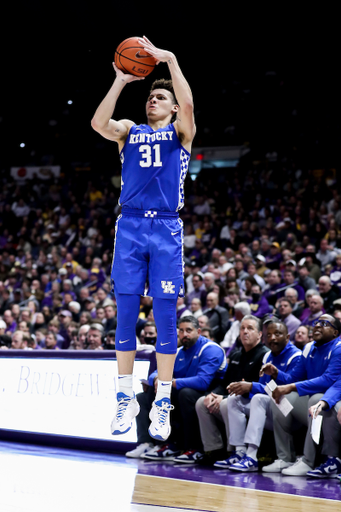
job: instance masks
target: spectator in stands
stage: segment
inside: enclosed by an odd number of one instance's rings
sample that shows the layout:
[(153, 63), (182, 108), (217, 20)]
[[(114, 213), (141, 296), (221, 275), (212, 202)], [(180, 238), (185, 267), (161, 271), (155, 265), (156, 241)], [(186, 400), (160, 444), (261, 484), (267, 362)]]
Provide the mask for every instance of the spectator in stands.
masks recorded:
[[(341, 345), (340, 341), (341, 323), (329, 314), (324, 314), (315, 321), (313, 333), (314, 342), (303, 350), (303, 356), (298, 364), (292, 371), (285, 373), (270, 363), (266, 364), (263, 368), (264, 373), (271, 376), (278, 385), (271, 396), (278, 402), (282, 396), (286, 396), (294, 409), (285, 417), (275, 404), (271, 403), (273, 418), (274, 432), (278, 459), (268, 466), (263, 467), (264, 472), (281, 472), (285, 475), (300, 476), (306, 475), (314, 466), (317, 447), (312, 439), (311, 432), (311, 417), (308, 419), (308, 411), (310, 407), (318, 402), (321, 396), (339, 379), (341, 370)], [(305, 440), (303, 458), (296, 461), (293, 439), (293, 433), (299, 424), (307, 426), (308, 430)]]
[(341, 296), (335, 290), (332, 286), (330, 278), (327, 276), (321, 276), (318, 282), (318, 289), (320, 294), (323, 299), (323, 307), (325, 312), (333, 314), (334, 309), (334, 301), (338, 299)]
[(17, 323), (14, 319), (12, 313), (13, 312), (9, 309), (7, 310), (5, 310), (3, 314), (3, 320), (6, 324), (6, 333), (13, 334), (17, 328)]
[(205, 288), (202, 275), (197, 273), (193, 275), (192, 280), (193, 290), (189, 293), (187, 294), (186, 299), (186, 304), (191, 304), (191, 303), (194, 298), (200, 300), (202, 305), (205, 306), (205, 304), (207, 292)]
[[(260, 445), (264, 428), (273, 430), (272, 414), (270, 402), (271, 398), (265, 391), (266, 384), (270, 381), (270, 377), (261, 373), (261, 377), (258, 382), (248, 382), (244, 380), (239, 382), (232, 382), (227, 388), (230, 394), (227, 399), (227, 412), (229, 428), (229, 445), (235, 448), (233, 452), (226, 460), (216, 462), (213, 466), (227, 468), (236, 471), (247, 472), (258, 471), (257, 452)], [(278, 322), (269, 322), (267, 329), (267, 344), (271, 350), (264, 355), (262, 364), (271, 363), (277, 368), (286, 373), (294, 369), (302, 355), (301, 351), (289, 342), (289, 335), (285, 324)]]
[(211, 272), (205, 272), (204, 277), (204, 284), (206, 295), (213, 290), (213, 288), (215, 281), (215, 277), (213, 273)]
[(155, 322), (151, 321), (147, 321), (145, 325), (144, 326), (144, 344), (153, 345), (154, 347), (157, 339), (157, 331)]
[(272, 310), (266, 298), (262, 294), (259, 284), (253, 284), (251, 288), (251, 297), (247, 300), (250, 306), (251, 314), (261, 319), (267, 314), (269, 314)]
[(256, 265), (252, 262), (249, 262), (247, 266), (247, 272), (248, 276), (253, 277), (259, 286), (262, 292), (264, 289), (266, 284), (263, 278), (258, 274)]
[[(290, 287), (296, 289), (298, 293), (298, 299), (299, 301), (304, 300), (305, 296), (305, 292), (303, 288), (300, 286), (296, 280), (295, 273), (295, 271), (291, 269), (287, 268), (284, 270), (283, 279), (284, 284), (286, 287)], [(283, 290), (282, 295), (283, 296), (285, 291), (286, 290)]]
[(303, 350), (306, 344), (310, 342), (309, 335), (309, 329), (308, 327), (304, 325), (300, 325), (296, 331), (295, 335), (294, 344), (301, 350)]
[(315, 279), (310, 276), (308, 265), (305, 258), (301, 260), (300, 259), (298, 266), (298, 284), (303, 288), (305, 292), (309, 289), (315, 289), (317, 288)]
[(265, 257), (261, 254), (257, 254), (255, 257), (256, 269), (257, 274), (264, 279), (264, 275), (267, 270), (269, 270), (265, 263), (266, 261)]
[(13, 333), (11, 343), (11, 349), (16, 349), (14, 350), (23, 349), (27, 349), (27, 340), (28, 339), (24, 338), (25, 333), (21, 331), (18, 330)]
[[(226, 369), (226, 359), (223, 349), (213, 342), (203, 337), (197, 320), (192, 316), (182, 318), (179, 324), (179, 332), (180, 348), (177, 353), (175, 362), (172, 395), (172, 402), (176, 405), (177, 421), (181, 424), (180, 431), (174, 427), (176, 418), (172, 417), (172, 432), (167, 444), (150, 449), (154, 442), (148, 434), (149, 422), (149, 413), (151, 405), (155, 397), (155, 391), (157, 383), (157, 372), (152, 373), (149, 378), (149, 386), (147, 391), (136, 395), (141, 409), (136, 419), (137, 427), (138, 447), (134, 450), (125, 454), (129, 457), (140, 457), (143, 453), (145, 458), (152, 460), (166, 460), (173, 459), (177, 462), (186, 464), (195, 462), (201, 458), (201, 442), (195, 410), (195, 404), (197, 399), (205, 394), (211, 385), (216, 385), (216, 379), (220, 381)], [(179, 455), (183, 449), (183, 454)]]
[(190, 307), (191, 314), (197, 318), (203, 314), (202, 308), (202, 304), (199, 298), (193, 298), (191, 302)]
[(274, 269), (276, 270), (272, 270), (268, 276), (268, 285), (263, 292), (263, 296), (267, 299), (268, 303), (274, 306), (281, 292), (284, 287), (282, 281), (282, 276), (280, 270)]
[(341, 294), (341, 254), (337, 254), (335, 258), (334, 266), (332, 268), (329, 276), (331, 281), (332, 286), (336, 289), (335, 287), (337, 287), (339, 291), (340, 296)]
[(103, 350), (103, 343), (104, 329), (102, 325), (97, 323), (92, 323), (94, 324), (91, 324), (87, 334), (87, 348), (90, 350)]
[(332, 246), (329, 246), (328, 241), (327, 239), (323, 238), (322, 238), (320, 242), (320, 248), (318, 252), (316, 254), (316, 258), (320, 261), (321, 265), (321, 267), (322, 273), (325, 269), (326, 265), (331, 264), (333, 264), (335, 258), (339, 251), (334, 250)]
[(50, 331), (46, 334), (45, 339), (44, 348), (47, 350), (59, 350), (59, 348), (57, 345), (57, 337), (55, 333)]
[(318, 294), (314, 294), (310, 296), (309, 301), (309, 307), (308, 309), (309, 313), (302, 321), (302, 317), (301, 320), (302, 325), (305, 325), (312, 326), (315, 321), (316, 320), (324, 313), (323, 302), (323, 298)]
[[(285, 290), (284, 297), (286, 298), (291, 302), (292, 306), (292, 314), (298, 318), (300, 318), (303, 312), (304, 306), (304, 301), (298, 301), (298, 293), (296, 289), (292, 288), (288, 288)], [(276, 304), (276, 307), (278, 307), (278, 304)]]
[(225, 335), (223, 340), (220, 344), (223, 348), (227, 349), (232, 348), (239, 336), (240, 327), (240, 323), (245, 316), (251, 314), (250, 306), (246, 301), (235, 304), (234, 309), (234, 317), (228, 330)]
[(111, 330), (115, 330), (117, 325), (116, 310), (116, 308), (114, 304), (109, 302), (110, 303), (104, 303), (105, 319), (104, 328), (104, 332), (105, 334)]
[(209, 292), (206, 298), (206, 303), (207, 309), (203, 310), (203, 314), (209, 318), (209, 326), (212, 330), (215, 338), (219, 343), (223, 340), (228, 327), (229, 318), (229, 314), (227, 310), (223, 307), (219, 306), (218, 302), (219, 298), (217, 294), (213, 292)]
[(269, 254), (266, 258), (266, 264), (267, 268), (274, 269), (279, 269), (281, 258), (282, 260), (281, 248), (279, 243), (275, 241), (271, 243)]
[(241, 322), (240, 329), (240, 336), (242, 348), (234, 352), (232, 356), (224, 377), (221, 383), (210, 393), (198, 399), (195, 406), (198, 417), (202, 441), (207, 463), (214, 463), (218, 460), (225, 458), (224, 440), (218, 423), (223, 423), (225, 427), (226, 436), (229, 440), (229, 425), (227, 413), (227, 397), (228, 393), (227, 388), (233, 382), (239, 382), (243, 380), (250, 382), (258, 382), (259, 378), (259, 373), (264, 355), (268, 350), (261, 341), (262, 333), (261, 321), (257, 318), (251, 315), (245, 315)]
[(87, 337), (90, 326), (89, 324), (85, 324), (79, 327), (77, 341), (75, 344), (74, 348), (77, 350), (82, 350), (86, 348), (87, 341)]
[(279, 301), (279, 305), (278, 309), (280, 320), (286, 325), (288, 332), (290, 341), (294, 341), (296, 331), (301, 324), (301, 321), (297, 317), (293, 315), (293, 306), (288, 298), (283, 297)]
[(178, 297), (177, 302), (177, 306), (176, 310), (177, 320), (179, 321), (182, 317), (189, 316), (191, 315), (191, 311), (188, 308), (185, 303), (185, 298), (183, 297)]

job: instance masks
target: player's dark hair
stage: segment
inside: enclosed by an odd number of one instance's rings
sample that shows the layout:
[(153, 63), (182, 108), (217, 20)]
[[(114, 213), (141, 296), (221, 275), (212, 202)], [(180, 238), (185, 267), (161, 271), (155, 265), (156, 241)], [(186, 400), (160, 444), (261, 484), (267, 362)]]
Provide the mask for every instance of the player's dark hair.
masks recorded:
[[(173, 84), (172, 80), (168, 79), (158, 79), (153, 82), (151, 86), (150, 93), (156, 89), (164, 89), (168, 91), (172, 94), (174, 104), (178, 105), (178, 102), (174, 91)], [(177, 114), (175, 113), (172, 117), (171, 122), (174, 122)]]

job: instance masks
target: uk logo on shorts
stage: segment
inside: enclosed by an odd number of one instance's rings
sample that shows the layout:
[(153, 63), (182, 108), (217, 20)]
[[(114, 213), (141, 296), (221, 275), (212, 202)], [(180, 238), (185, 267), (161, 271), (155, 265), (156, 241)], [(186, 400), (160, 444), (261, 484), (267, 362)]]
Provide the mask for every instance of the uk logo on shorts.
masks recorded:
[(175, 285), (172, 284), (172, 281), (161, 281), (161, 285), (163, 290), (163, 293), (171, 294), (175, 294)]

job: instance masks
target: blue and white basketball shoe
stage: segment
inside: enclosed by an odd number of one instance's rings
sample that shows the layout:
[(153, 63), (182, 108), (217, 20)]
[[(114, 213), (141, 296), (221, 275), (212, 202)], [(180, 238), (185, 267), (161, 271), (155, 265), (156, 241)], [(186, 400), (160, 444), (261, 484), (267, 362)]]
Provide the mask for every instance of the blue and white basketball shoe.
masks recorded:
[(165, 398), (158, 401), (154, 401), (149, 416), (151, 423), (148, 431), (150, 436), (155, 439), (163, 441), (167, 440), (169, 436), (171, 431), (170, 420), (170, 411), (174, 409), (174, 406), (170, 402), (170, 398)]
[(129, 431), (132, 425), (133, 420), (139, 413), (140, 407), (135, 397), (135, 394), (133, 398), (128, 396), (121, 392), (117, 393), (117, 400), (115, 408), (115, 414), (111, 424), (111, 429), (112, 435), (118, 435), (123, 434)]

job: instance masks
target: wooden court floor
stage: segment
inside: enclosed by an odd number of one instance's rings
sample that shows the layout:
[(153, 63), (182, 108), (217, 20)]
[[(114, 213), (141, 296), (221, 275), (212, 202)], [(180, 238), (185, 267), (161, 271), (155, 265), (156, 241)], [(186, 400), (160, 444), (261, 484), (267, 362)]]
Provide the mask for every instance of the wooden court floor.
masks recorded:
[(225, 512), (229, 510), (236, 512), (262, 512), (266, 511), (289, 512), (341, 512), (341, 502), (333, 500), (306, 497), (252, 489), (239, 488), (228, 486), (181, 480), (176, 480), (169, 478), (140, 475), (136, 475), (135, 486), (132, 501), (134, 503), (150, 504), (165, 507), (173, 507), (191, 510), (199, 510), (215, 512)]
[(217, 511), (250, 512), (254, 511), (299, 512), (341, 512), (341, 486), (337, 480), (317, 482), (310, 488), (305, 479), (294, 477), (289, 480), (277, 475), (267, 480), (262, 474), (232, 475), (227, 470), (215, 472), (210, 469), (175, 467), (172, 463), (160, 464), (126, 458), (122, 455), (81, 451), (0, 441), (0, 512), (146, 512)]

